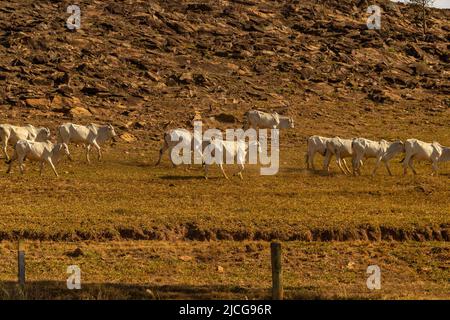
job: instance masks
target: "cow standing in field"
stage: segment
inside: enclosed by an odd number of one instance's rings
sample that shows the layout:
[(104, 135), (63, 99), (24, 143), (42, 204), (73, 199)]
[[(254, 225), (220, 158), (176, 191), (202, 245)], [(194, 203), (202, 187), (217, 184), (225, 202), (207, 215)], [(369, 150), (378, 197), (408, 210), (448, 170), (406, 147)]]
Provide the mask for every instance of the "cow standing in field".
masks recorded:
[(325, 157), (327, 152), (327, 147), (326, 143), (332, 138), (323, 137), (315, 135), (310, 137), (307, 140), (307, 152), (305, 156), (305, 161), (307, 165), (307, 169), (309, 170), (310, 168), (315, 171), (314, 162), (314, 157), (316, 153), (318, 153)]
[(14, 153), (11, 159), (5, 162), (9, 165), (7, 173), (10, 173), (12, 166), (13, 161), (18, 160), (20, 171), (22, 175), (24, 172), (24, 167), (23, 163), (26, 158), (33, 161), (40, 161), (40, 175), (42, 175), (44, 164), (48, 163), (57, 177), (59, 176), (55, 168), (55, 166), (60, 160), (62, 156), (67, 155), (71, 161), (72, 160), (67, 144), (63, 143), (59, 143), (55, 145), (50, 142), (39, 142), (24, 140), (19, 140), (15, 145), (14, 149)]
[(411, 168), (414, 174), (418, 174), (417, 173), (413, 165), (413, 160), (426, 160), (431, 162), (433, 170), (432, 175), (438, 175), (438, 163), (441, 162), (450, 161), (450, 147), (445, 147), (441, 145), (437, 142), (429, 143), (425, 142), (415, 139), (409, 139), (405, 141), (405, 158), (403, 161), (404, 175), (406, 175), (408, 166)]
[(392, 173), (389, 166), (389, 161), (397, 155), (397, 154), (405, 152), (405, 146), (403, 142), (399, 140), (391, 143), (386, 141), (387, 140), (373, 141), (368, 139), (360, 138), (356, 138), (352, 140), (353, 158), (353, 174), (356, 175), (358, 174), (361, 175), (360, 166), (361, 159), (376, 158), (376, 164), (372, 172), (372, 176), (374, 176), (382, 160), (383, 161), (388, 172), (392, 177)]
[(334, 137), (326, 141), (326, 153), (324, 163), (324, 170), (330, 173), (329, 167), (330, 161), (333, 154), (336, 158), (336, 162), (342, 173), (346, 175), (351, 174), (351, 172), (346, 163), (345, 158), (349, 158), (353, 156), (352, 143), (352, 139), (343, 139), (339, 137)]
[(58, 133), (58, 142), (67, 144), (71, 143), (80, 143), (85, 145), (86, 149), (86, 161), (90, 164), (89, 153), (92, 146), (97, 149), (98, 155), (99, 162), (102, 158), (102, 154), (100, 145), (104, 143), (108, 140), (114, 138), (116, 135), (114, 128), (111, 124), (101, 126), (94, 124), (90, 124), (86, 126), (70, 123), (66, 123), (58, 127), (57, 135)]
[(0, 124), (0, 139), (3, 143), (3, 151), (6, 160), (9, 160), (7, 149), (8, 143), (10, 143), (14, 146), (19, 140), (26, 140), (33, 141), (42, 142), (46, 141), (50, 139), (50, 129), (43, 127), (35, 127), (31, 125), (23, 126), (15, 126), (7, 124)]
[(245, 122), (244, 129), (252, 128), (257, 129), (257, 128), (262, 129), (275, 129), (279, 127), (280, 121), (280, 117), (277, 112), (272, 113), (268, 113), (256, 110), (249, 110), (245, 115), (246, 119)]

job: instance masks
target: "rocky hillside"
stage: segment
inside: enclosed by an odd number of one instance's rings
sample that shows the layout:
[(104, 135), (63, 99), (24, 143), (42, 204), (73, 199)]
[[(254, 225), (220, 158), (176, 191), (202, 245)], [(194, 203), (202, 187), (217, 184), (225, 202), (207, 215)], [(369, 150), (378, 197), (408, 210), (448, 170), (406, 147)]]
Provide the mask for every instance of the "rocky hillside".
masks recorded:
[(81, 28), (75, 32), (66, 29), (65, 22), (70, 15), (65, 11), (71, 1), (45, 0), (39, 1), (3, 0), (0, 9), (0, 99), (1, 121), (18, 123), (43, 122), (53, 125), (72, 118), (80, 122), (114, 122), (122, 131), (129, 131), (133, 136), (157, 140), (163, 128), (169, 126), (187, 126), (197, 110), (213, 126), (237, 125), (246, 110), (256, 107), (311, 120), (339, 114), (338, 104), (351, 104), (361, 112), (370, 112), (381, 106), (395, 108), (404, 106), (432, 114), (444, 114), (449, 125), (450, 89), (449, 74), (450, 10), (431, 10), (429, 35), (423, 36), (419, 25), (415, 24), (413, 8), (387, 1), (377, 1), (383, 10), (381, 30), (368, 30), (366, 25), (368, 1), (332, 0), (273, 1), (269, 0), (160, 1), (134, 0), (102, 1), (80, 0)]

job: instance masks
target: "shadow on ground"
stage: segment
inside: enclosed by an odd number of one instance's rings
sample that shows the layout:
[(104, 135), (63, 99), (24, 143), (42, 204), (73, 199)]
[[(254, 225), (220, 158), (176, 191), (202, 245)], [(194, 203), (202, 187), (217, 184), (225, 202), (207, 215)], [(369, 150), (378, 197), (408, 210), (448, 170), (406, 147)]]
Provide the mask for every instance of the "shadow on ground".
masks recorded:
[[(255, 289), (236, 286), (216, 285), (205, 285), (201, 286), (185, 285), (163, 285), (157, 286), (153, 285), (110, 283), (96, 284), (94, 283), (82, 284), (79, 290), (74, 289), (72, 290), (67, 289), (66, 281), (39, 281), (27, 282), (22, 290), (16, 282), (8, 281), (0, 282), (0, 300), (31, 300), (68, 299), (72, 300), (83, 299), (108, 300), (120, 299), (143, 300), (174, 299), (237, 299), (241, 300), (254, 299), (270, 299), (270, 289), (260, 288)], [(285, 288), (285, 297), (289, 299), (328, 299), (333, 297), (326, 297), (318, 293), (316, 288), (288, 288)]]

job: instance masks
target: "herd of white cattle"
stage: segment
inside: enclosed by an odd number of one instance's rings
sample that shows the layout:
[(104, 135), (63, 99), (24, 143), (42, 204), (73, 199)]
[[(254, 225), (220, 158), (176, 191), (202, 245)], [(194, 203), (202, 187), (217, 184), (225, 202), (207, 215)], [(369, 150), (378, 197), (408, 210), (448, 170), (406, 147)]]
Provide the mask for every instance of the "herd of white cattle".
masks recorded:
[[(450, 148), (443, 146), (437, 142), (429, 143), (414, 139), (408, 139), (405, 141), (398, 140), (391, 142), (385, 140), (375, 141), (363, 138), (343, 139), (339, 137), (332, 138), (317, 136), (310, 136), (307, 141), (307, 152), (306, 156), (307, 168), (315, 170), (314, 165), (314, 155), (318, 153), (324, 156), (323, 169), (329, 171), (331, 157), (335, 156), (337, 165), (344, 174), (361, 175), (361, 167), (364, 159), (375, 158), (376, 163), (371, 175), (375, 175), (379, 165), (383, 162), (389, 174), (392, 175), (389, 165), (389, 161), (393, 159), (396, 155), (404, 154), (403, 165), (404, 174), (407, 174), (408, 167), (412, 169), (413, 173), (417, 174), (413, 164), (413, 160), (426, 160), (432, 163), (432, 175), (438, 174), (438, 163), (448, 161), (450, 161)], [(352, 173), (348, 167), (345, 160), (347, 158), (352, 158)]]
[[(412, 169), (413, 173), (417, 174), (413, 164), (414, 160), (420, 161), (425, 160), (432, 163), (433, 175), (438, 173), (438, 163), (450, 160), (450, 148), (443, 146), (437, 142), (429, 143), (414, 139), (403, 141), (398, 140), (391, 142), (385, 140), (375, 141), (363, 138), (344, 139), (339, 137), (332, 138), (317, 136), (312, 136), (307, 139), (306, 164), (308, 169), (315, 170), (314, 163), (314, 157), (317, 152), (324, 157), (323, 169), (329, 172), (331, 158), (335, 156), (337, 165), (344, 174), (361, 175), (361, 167), (365, 159), (376, 158), (376, 163), (371, 175), (375, 175), (379, 165), (383, 162), (389, 174), (393, 175), (388, 162), (400, 154), (404, 154), (403, 165), (405, 175), (407, 173), (408, 167)], [(244, 120), (244, 129), (251, 127), (257, 129), (279, 129), (294, 128), (294, 120), (290, 117), (282, 116), (275, 113), (268, 113), (255, 110), (248, 111)], [(163, 146), (160, 150), (157, 166), (160, 162), (164, 153), (169, 149), (169, 158), (173, 149), (180, 141), (184, 141), (192, 146), (199, 145), (205, 146), (204, 142), (195, 144), (193, 135), (186, 130), (173, 129), (165, 133)], [(237, 141), (229, 145), (223, 146), (224, 154), (237, 155), (237, 150), (245, 148), (244, 157), (248, 146)], [(352, 171), (348, 168), (345, 158), (352, 158)], [(240, 170), (237, 174), (242, 178), (243, 164), (239, 164)], [(218, 164), (225, 178), (228, 178), (223, 169), (222, 164)], [(205, 178), (207, 178), (207, 166), (205, 166)]]
[[(425, 160), (432, 163), (432, 175), (438, 175), (438, 166), (440, 162), (450, 161), (450, 147), (445, 147), (437, 142), (428, 143), (415, 139), (409, 139), (405, 141), (398, 140), (391, 142), (385, 140), (375, 141), (363, 138), (344, 139), (339, 137), (332, 137), (312, 136), (307, 139), (307, 152), (305, 158), (308, 169), (316, 170), (314, 164), (314, 156), (318, 153), (324, 157), (323, 164), (323, 169), (329, 172), (331, 159), (334, 155), (339, 169), (345, 174), (361, 175), (361, 168), (364, 160), (371, 158), (377, 159), (372, 172), (374, 176), (382, 161), (390, 175), (393, 175), (389, 166), (389, 161), (399, 154), (404, 154), (403, 165), (404, 174), (407, 174), (408, 167), (412, 169), (413, 173), (417, 174), (413, 164), (414, 160)], [(50, 130), (44, 127), (24, 126), (15, 126), (7, 124), (0, 124), (0, 140), (3, 144), (3, 151), (8, 167), (7, 174), (11, 171), (13, 162), (17, 160), (19, 164), (20, 172), (24, 173), (24, 160), (28, 159), (40, 162), (40, 171), (41, 175), (45, 163), (49, 164), (56, 176), (58, 176), (55, 166), (65, 154), (72, 161), (68, 146), (70, 142), (85, 145), (86, 153), (86, 161), (90, 164), (89, 153), (93, 146), (98, 152), (98, 160), (103, 159), (100, 145), (116, 136), (116, 132), (111, 124), (104, 125), (90, 124), (86, 126), (69, 123), (64, 123), (57, 128), (57, 144), (50, 142), (51, 137)], [(252, 110), (246, 113), (244, 128), (275, 129), (295, 128), (293, 118), (271, 113)], [(164, 153), (169, 149), (169, 157), (173, 148), (182, 141), (190, 146), (191, 153), (197, 144), (205, 149), (205, 141), (199, 144), (194, 143), (193, 135), (189, 131), (181, 129), (172, 129), (164, 133), (164, 143), (159, 153), (158, 166)], [(219, 148), (232, 157), (240, 156), (245, 158), (249, 145), (244, 141), (231, 141), (211, 140), (208, 144), (220, 143)], [(238, 175), (242, 180), (245, 159), (238, 159), (239, 170)], [(9, 144), (15, 148), (11, 159), (6, 151)], [(222, 163), (218, 163), (224, 177), (228, 179), (223, 167)], [(351, 157), (352, 171), (348, 167), (346, 159)], [(206, 179), (208, 174), (208, 165), (204, 163)], [(170, 157), (171, 162), (175, 165), (174, 160)]]
[[(11, 171), (13, 161), (18, 160), (20, 171), (23, 175), (24, 169), (24, 160), (27, 159), (40, 162), (40, 171), (41, 175), (45, 163), (49, 164), (56, 176), (58, 176), (55, 166), (65, 154), (72, 161), (68, 146), (70, 142), (85, 145), (86, 151), (86, 160), (90, 164), (89, 152), (92, 147), (96, 148), (98, 153), (98, 159), (101, 160), (102, 156), (100, 145), (110, 139), (116, 136), (113, 126), (109, 124), (102, 126), (91, 124), (86, 126), (69, 123), (65, 123), (57, 128), (57, 135), (58, 143), (55, 144), (50, 141), (51, 135), (49, 129), (44, 127), (35, 127), (31, 125), (23, 126), (16, 126), (5, 124), (0, 124), (0, 139), (3, 144), (3, 151), (6, 161), (9, 165), (7, 173)], [(11, 159), (7, 152), (8, 143), (14, 146), (14, 152)]]

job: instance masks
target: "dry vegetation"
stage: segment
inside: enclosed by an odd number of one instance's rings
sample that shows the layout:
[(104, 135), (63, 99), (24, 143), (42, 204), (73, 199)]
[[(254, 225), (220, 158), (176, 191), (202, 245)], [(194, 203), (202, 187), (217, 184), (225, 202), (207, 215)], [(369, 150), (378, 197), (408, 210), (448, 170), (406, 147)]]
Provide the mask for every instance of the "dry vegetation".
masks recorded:
[[(64, 162), (57, 167), (62, 177), (55, 179), (47, 166), (45, 176), (39, 177), (36, 164), (27, 163), (25, 176), (20, 176), (16, 167), (11, 175), (0, 174), (0, 298), (162, 298), (267, 298), (270, 279), (268, 240), (283, 239), (285, 278), (288, 298), (420, 298), (449, 298), (450, 224), (450, 163), (442, 164), (440, 177), (431, 177), (429, 164), (418, 164), (419, 176), (402, 176), (400, 158), (392, 160), (393, 178), (381, 166), (376, 177), (368, 176), (374, 161), (365, 162), (363, 177), (346, 177), (337, 172), (334, 162), (331, 176), (304, 170), (305, 138), (310, 135), (396, 139), (417, 138), (450, 146), (449, 70), (448, 63), (448, 10), (432, 10), (427, 38), (408, 22), (413, 14), (407, 6), (380, 1), (384, 11), (382, 32), (365, 30), (365, 4), (358, 7), (350, 0), (328, 1), (324, 4), (311, 1), (221, 1), (221, 5), (196, 6), (183, 1), (130, 1), (81, 1), (83, 16), (80, 32), (68, 32), (64, 27), (66, 1), (10, 1), (0, 9), (0, 123), (47, 125), (53, 131), (62, 121), (114, 123), (121, 138), (106, 148), (105, 161), (88, 166), (83, 162), (82, 149), (70, 146), (77, 162)], [(244, 112), (255, 106), (295, 117), (296, 128), (282, 133), (279, 175), (260, 177), (257, 166), (247, 166), (243, 180), (224, 181), (216, 167), (211, 170), (211, 180), (204, 181), (202, 169), (171, 168), (166, 155), (161, 166), (154, 168), (164, 127), (188, 127), (195, 111), (200, 111), (207, 127), (241, 127)], [(24, 293), (15, 289), (16, 265), (15, 239), (26, 239), (28, 285)], [(82, 267), (83, 289), (77, 292), (65, 290), (66, 266), (75, 263)], [(365, 286), (367, 265), (381, 265), (383, 290), (370, 293)], [(82, 252), (77, 258), (71, 253), (78, 247)], [(323, 160), (317, 155), (317, 167)]]
[[(267, 242), (236, 241), (190, 242), (146, 241), (64, 243), (28, 241), (26, 245), (29, 284), (23, 292), (11, 282), (15, 273), (16, 244), (4, 241), (0, 246), (1, 259), (0, 267), (3, 271), (0, 277), (0, 297), (6, 299), (18, 298), (113, 299), (123, 298), (144, 299), (202, 298), (207, 299), (250, 299), (270, 297), (271, 276), (269, 246)], [(283, 267), (286, 299), (303, 299), (448, 299), (449, 285), (449, 246), (442, 242), (336, 242), (332, 243), (318, 242), (309, 243), (293, 241), (283, 244)], [(79, 265), (82, 273), (82, 290), (66, 290), (66, 267), (73, 264)], [(375, 263), (381, 268), (382, 290), (371, 291), (366, 288), (366, 267)]]

